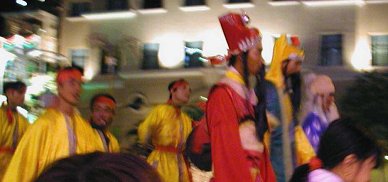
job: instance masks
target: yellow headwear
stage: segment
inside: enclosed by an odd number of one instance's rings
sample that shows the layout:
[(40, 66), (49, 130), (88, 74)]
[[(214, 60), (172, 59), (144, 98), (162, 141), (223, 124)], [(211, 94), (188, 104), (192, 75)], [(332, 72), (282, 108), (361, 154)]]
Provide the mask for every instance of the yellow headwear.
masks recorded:
[(285, 34), (283, 34), (276, 40), (273, 51), (273, 56), (270, 67), (267, 73), (266, 74), (266, 80), (268, 80), (272, 82), (278, 88), (282, 87), (284, 84), (284, 76), (282, 72), (282, 62), (288, 59), (293, 60), (298, 60), (302, 61), (304, 58), (304, 51), (295, 46), (288, 43), (287, 38)]

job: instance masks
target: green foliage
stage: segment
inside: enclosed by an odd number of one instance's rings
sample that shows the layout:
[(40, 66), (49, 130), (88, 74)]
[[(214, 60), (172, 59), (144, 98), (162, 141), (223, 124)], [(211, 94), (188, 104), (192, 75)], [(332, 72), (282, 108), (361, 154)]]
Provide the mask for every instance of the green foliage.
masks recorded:
[(388, 88), (388, 73), (386, 72), (384, 73), (372, 72), (370, 73), (365, 73), (358, 77), (354, 83), (347, 89), (346, 94), (342, 98), (339, 103), (341, 109), (341, 113), (342, 117), (349, 117), (353, 119), (356, 123), (356, 124), (368, 129), (383, 145), (386, 150), (388, 149)]

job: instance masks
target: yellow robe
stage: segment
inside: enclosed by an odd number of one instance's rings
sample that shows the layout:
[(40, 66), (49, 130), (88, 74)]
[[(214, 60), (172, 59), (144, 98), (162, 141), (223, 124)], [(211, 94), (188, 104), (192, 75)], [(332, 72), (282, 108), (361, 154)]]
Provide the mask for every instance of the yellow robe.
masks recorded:
[(79, 154), (97, 151), (104, 151), (103, 144), (99, 137), (89, 123), (82, 118), (78, 111), (74, 113), (74, 116), (66, 122), (65, 115), (56, 109), (48, 109), (45, 113), (40, 116), (33, 125), (29, 127), (19, 144), (7, 170), (3, 179), (4, 182), (28, 182), (32, 181), (49, 165), (56, 160), (70, 156), (70, 155), (69, 131), (73, 131), (75, 140), (74, 154)]
[(176, 108), (168, 104), (164, 104), (155, 107), (148, 116), (143, 123), (141, 123), (138, 129), (139, 140), (141, 144), (151, 143), (156, 149), (148, 156), (147, 161), (154, 167), (155, 167), (161, 176), (164, 182), (186, 182), (190, 181), (190, 177), (187, 164), (186, 163), (182, 152), (184, 149), (186, 144), (186, 140), (192, 129), (191, 119), (187, 115), (181, 111), (177, 112)]
[[(281, 135), (277, 134), (271, 136), (273, 136), (280, 136), (280, 138), (276, 138), (277, 141), (274, 141), (271, 149), (269, 150), (273, 152), (276, 148), (281, 147), (281, 155), (271, 153), (271, 161), (277, 176), (277, 181), (287, 181), (291, 177), (293, 170), (293, 159), (296, 158), (297, 162), (302, 161), (307, 162), (311, 157), (315, 155), (312, 147), (305, 143), (305, 142), (301, 144), (299, 139), (302, 134), (299, 125), (293, 127), (293, 111), (291, 99), (289, 94), (285, 92), (286, 85), (284, 80), (285, 76), (282, 69), (283, 62), (293, 56), (300, 58), (304, 58), (304, 51), (288, 43), (286, 35), (282, 34), (275, 42), (272, 61), (269, 69), (266, 73), (265, 78), (269, 82), (267, 85), (267, 92), (270, 90), (271, 92), (267, 93), (267, 105), (267, 109), (272, 116), (268, 117), (274, 121), (278, 122), (278, 126), (272, 128), (272, 132), (281, 131)], [(303, 146), (304, 151), (303, 156), (298, 152), (299, 146)], [(290, 132), (294, 134), (295, 145), (290, 138)], [(272, 94), (277, 96), (277, 99), (270, 100), (268, 98), (275, 98), (276, 97), (268, 96)], [(277, 93), (272, 93), (271, 86), (272, 84)], [(276, 113), (274, 108), (279, 108), (279, 115), (275, 114)], [(291, 125), (294, 131), (290, 130)], [(272, 112), (268, 108), (273, 108)], [(273, 137), (270, 140), (274, 140)], [(299, 166), (302, 163), (298, 163)]]
[(13, 150), (14, 152), (15, 148), (19, 142), (29, 125), (26, 118), (24, 117), (19, 113), (14, 113), (13, 116), (13, 122), (9, 124), (6, 112), (6, 107), (4, 104), (0, 109), (0, 178), (1, 180), (13, 155)]
[[(107, 130), (108, 131), (104, 131), (104, 133), (107, 137), (109, 140), (109, 147), (108, 145), (107, 150), (103, 150), (106, 152), (120, 152), (120, 147), (118, 142), (116, 138), (111, 132)], [(98, 133), (100, 132), (96, 129), (94, 129), (94, 130), (99, 137), (103, 143), (105, 142), (105, 138)]]

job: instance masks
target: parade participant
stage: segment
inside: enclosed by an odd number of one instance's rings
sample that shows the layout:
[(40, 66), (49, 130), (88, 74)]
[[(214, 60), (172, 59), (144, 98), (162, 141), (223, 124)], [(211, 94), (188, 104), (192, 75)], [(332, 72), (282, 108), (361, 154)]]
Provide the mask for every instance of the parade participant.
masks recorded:
[(8, 82), (4, 84), (4, 93), (7, 99), (7, 103), (2, 103), (0, 110), (0, 180), (1, 180), (19, 142), (26, 130), (29, 124), (26, 118), (19, 113), (16, 109), (17, 106), (21, 106), (24, 102), (24, 99), (26, 91), (26, 85), (20, 81), (14, 82)]
[(139, 141), (142, 145), (153, 144), (154, 149), (148, 157), (147, 160), (159, 173), (163, 181), (168, 182), (187, 182), (191, 180), (189, 169), (189, 166), (183, 153), (186, 145), (186, 140), (192, 129), (192, 125), (190, 117), (180, 110), (182, 106), (188, 103), (190, 97), (191, 91), (189, 84), (186, 80), (180, 79), (170, 83), (168, 89), (170, 94), (169, 99), (166, 104), (157, 105), (140, 125), (138, 129)]
[(304, 116), (302, 120), (303, 122), (303, 130), (305, 131), (306, 135), (314, 149), (316, 153), (317, 151), (319, 142), (319, 138), (326, 129), (329, 123), (339, 118), (339, 115), (334, 100), (335, 87), (332, 81), (329, 76), (323, 75), (308, 75), (305, 77), (314, 77), (310, 82), (305, 84), (306, 86), (306, 94), (307, 98), (302, 107), (303, 114)]
[[(272, 164), (275, 171), (278, 182), (285, 182), (291, 176), (294, 166), (305, 162), (311, 157), (315, 155), (312, 148), (303, 132), (302, 127), (294, 127), (297, 125), (296, 118), (296, 113), (299, 107), (300, 97), (300, 73), (302, 60), (304, 59), (304, 52), (298, 48), (299, 44), (299, 40), (294, 37), (292, 46), (288, 43), (286, 35), (282, 34), (275, 42), (272, 61), (269, 69), (265, 77), (266, 81), (267, 105), (267, 109), (270, 116), (276, 120), (277, 125), (272, 126), (270, 150)], [(299, 155), (297, 145), (293, 145), (298, 143), (294, 143), (294, 139), (297, 135), (303, 137), (306, 141), (299, 143), (304, 145), (307, 154)]]
[(110, 153), (95, 152), (91, 153), (71, 156), (57, 161), (42, 173), (35, 182), (87, 182), (107, 182), (111, 181), (120, 182), (161, 182), (159, 175), (146, 161), (132, 154), (120, 153)]
[(364, 133), (359, 129), (351, 124), (356, 123), (349, 120), (337, 120), (332, 122), (322, 136), (320, 142), (317, 157), (313, 158), (309, 163), (298, 167), (295, 171), (290, 181), (293, 182), (351, 182), (355, 181), (360, 182), (367, 182), (371, 181), (371, 173), (372, 169), (378, 167), (381, 162), (380, 158), (381, 152), (375, 141)]
[(120, 150), (119, 144), (117, 140), (114, 136), (108, 129), (112, 122), (116, 111), (116, 101), (112, 95), (106, 94), (96, 94), (91, 100), (90, 105), (91, 113), (91, 117), (90, 121), (91, 125), (99, 135), (102, 142), (103, 142), (105, 151), (108, 152), (119, 152)]
[[(246, 25), (248, 20), (248, 16), (235, 13), (229, 13), (219, 17), (219, 20), (229, 47), (229, 52), (231, 55), (228, 61), (229, 66), (224, 77), (211, 89), (207, 103), (206, 116), (210, 133), (211, 155), (213, 164), (214, 178), (214, 182), (260, 181), (271, 182), (276, 180), (270, 163), (267, 149), (263, 143), (264, 134), (268, 125), (264, 114), (257, 118), (255, 112), (255, 108), (258, 104), (258, 98), (251, 86), (252, 84), (249, 80), (249, 76), (257, 76), (259, 72), (264, 72), (263, 59), (261, 55), (262, 51), (262, 47), (261, 36), (259, 30), (255, 28), (248, 28)], [(263, 128), (256, 127), (261, 125)]]
[(54, 108), (50, 108), (36, 120), (34, 124), (30, 126), (21, 140), (10, 163), (3, 179), (4, 182), (16, 181), (19, 182), (29, 182), (34, 180), (43, 170), (47, 166), (56, 160), (76, 154), (86, 153), (96, 151), (104, 151), (103, 145), (99, 137), (87, 121), (82, 118), (76, 107), (80, 99), (82, 80), (82, 74), (80, 70), (73, 67), (69, 67), (58, 71), (56, 80), (58, 92), (58, 103)]

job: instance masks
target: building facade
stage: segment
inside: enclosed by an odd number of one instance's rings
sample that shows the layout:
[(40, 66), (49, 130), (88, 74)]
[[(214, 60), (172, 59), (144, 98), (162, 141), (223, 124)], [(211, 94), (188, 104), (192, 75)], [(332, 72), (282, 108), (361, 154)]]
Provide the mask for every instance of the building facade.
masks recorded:
[[(227, 54), (227, 45), (217, 17), (228, 12), (241, 12), (242, 8), (251, 19), (250, 26), (258, 27), (263, 35), (264, 55), (267, 64), (271, 62), (273, 44), (276, 37), (283, 33), (299, 36), (306, 55), (303, 65), (305, 71), (312, 71), (328, 74), (335, 82), (339, 91), (347, 86), (359, 70), (385, 69), (388, 64), (388, 25), (386, 21), (388, 0), (330, 0), (324, 1), (304, 0), (300, 1), (286, 0), (167, 0), (163, 1), (151, 0), (64, 0), (65, 10), (63, 14), (60, 32), (60, 53), (67, 56), (71, 62), (84, 68), (86, 77), (91, 81), (86, 84), (85, 91), (89, 93), (108, 91), (118, 98), (120, 107), (118, 119), (115, 123), (120, 133), (124, 133), (144, 118), (147, 110), (138, 110), (127, 107), (137, 98), (142, 98), (147, 107), (159, 103), (165, 102), (168, 96), (167, 85), (171, 80), (182, 77), (188, 79), (193, 89), (193, 99), (207, 95), (208, 90), (222, 74), (224, 67), (211, 67), (203, 57)], [(87, 110), (87, 102), (81, 107)], [(88, 101), (89, 97), (85, 96), (83, 100)], [(124, 134), (119, 134), (124, 138)]]

